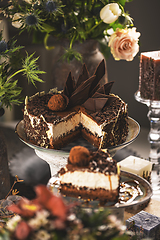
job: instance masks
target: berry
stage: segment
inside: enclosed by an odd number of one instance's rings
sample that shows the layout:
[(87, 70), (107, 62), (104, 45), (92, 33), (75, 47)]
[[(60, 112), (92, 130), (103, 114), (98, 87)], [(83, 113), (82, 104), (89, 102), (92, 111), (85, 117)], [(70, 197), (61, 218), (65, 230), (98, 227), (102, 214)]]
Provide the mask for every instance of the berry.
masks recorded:
[(2, 53), (6, 51), (7, 49), (7, 43), (3, 40), (1, 40), (0, 43), (0, 53)]

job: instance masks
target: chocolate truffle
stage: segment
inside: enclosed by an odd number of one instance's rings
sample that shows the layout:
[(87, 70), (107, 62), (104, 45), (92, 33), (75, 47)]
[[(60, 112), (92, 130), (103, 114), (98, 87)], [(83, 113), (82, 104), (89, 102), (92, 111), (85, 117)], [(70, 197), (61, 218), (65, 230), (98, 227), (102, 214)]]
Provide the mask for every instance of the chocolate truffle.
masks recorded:
[(72, 148), (70, 152), (69, 158), (68, 159), (68, 163), (81, 167), (89, 166), (88, 165), (90, 160), (90, 153), (88, 149), (82, 146), (76, 146)]
[(61, 111), (65, 110), (67, 106), (67, 102), (65, 96), (61, 94), (56, 94), (54, 95), (49, 99), (48, 104), (49, 109), (51, 109), (53, 111)]

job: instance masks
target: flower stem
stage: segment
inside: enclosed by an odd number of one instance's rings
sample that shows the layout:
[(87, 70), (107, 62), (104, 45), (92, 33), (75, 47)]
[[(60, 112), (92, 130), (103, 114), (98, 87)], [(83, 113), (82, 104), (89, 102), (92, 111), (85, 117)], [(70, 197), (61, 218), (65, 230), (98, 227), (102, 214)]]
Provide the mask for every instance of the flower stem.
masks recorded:
[(13, 78), (13, 77), (21, 72), (27, 71), (25, 70), (27, 69), (22, 69), (17, 71), (9, 77), (6, 82), (9, 82), (10, 79)]
[(92, 31), (104, 21), (102, 20), (100, 21), (90, 29), (87, 33), (90, 33)]
[(70, 48), (71, 50), (75, 37), (75, 35), (74, 35), (70, 42)]

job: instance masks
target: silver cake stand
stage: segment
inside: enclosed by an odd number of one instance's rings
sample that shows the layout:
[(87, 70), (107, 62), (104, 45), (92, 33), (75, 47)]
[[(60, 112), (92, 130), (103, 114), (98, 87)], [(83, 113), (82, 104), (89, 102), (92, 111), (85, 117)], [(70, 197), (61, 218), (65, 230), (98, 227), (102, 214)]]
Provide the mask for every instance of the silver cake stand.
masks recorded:
[[(34, 149), (38, 157), (39, 157), (48, 163), (50, 167), (51, 172), (51, 176), (54, 176), (60, 169), (66, 165), (68, 156), (69, 156), (69, 152), (72, 147), (76, 145), (81, 145), (85, 146), (90, 149), (95, 149), (92, 145), (87, 142), (88, 141), (83, 142), (79, 140), (71, 144), (68, 144), (67, 147), (60, 150), (48, 149), (36, 145), (26, 139), (26, 136), (24, 130), (24, 122), (22, 119), (17, 125), (15, 130), (20, 140), (30, 147)], [(109, 152), (110, 152), (111, 156), (114, 156), (117, 151), (127, 146), (133, 142), (137, 137), (138, 136), (140, 131), (140, 127), (138, 123), (133, 119), (129, 117), (129, 132), (126, 141), (122, 144), (118, 145), (108, 148)]]
[(148, 140), (150, 143), (150, 147), (149, 160), (154, 164), (158, 166), (160, 163), (160, 101), (155, 101), (147, 99), (142, 98), (139, 91), (138, 90), (135, 94), (135, 99), (139, 102), (143, 104), (147, 105), (149, 110), (147, 116), (150, 122), (150, 131), (148, 136)]

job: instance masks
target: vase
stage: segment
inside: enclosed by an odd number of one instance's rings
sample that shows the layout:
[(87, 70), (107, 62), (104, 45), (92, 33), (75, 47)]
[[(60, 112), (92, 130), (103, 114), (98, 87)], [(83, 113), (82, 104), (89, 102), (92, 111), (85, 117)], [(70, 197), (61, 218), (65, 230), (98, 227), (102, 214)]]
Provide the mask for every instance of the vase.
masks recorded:
[(9, 192), (10, 188), (10, 176), (9, 171), (8, 160), (7, 147), (5, 139), (3, 132), (3, 131), (0, 130), (0, 199), (2, 199), (6, 197)]
[[(72, 75), (76, 81), (81, 71), (83, 63), (85, 63), (87, 67), (88, 71), (91, 77), (93, 75), (97, 67), (102, 60), (105, 59), (102, 53), (100, 52), (99, 47), (98, 41), (94, 40), (90, 39), (92, 40), (87, 40), (82, 43), (76, 42), (73, 46), (73, 48), (79, 52), (82, 56), (83, 60), (83, 62), (81, 62), (74, 58), (69, 62), (66, 61), (68, 60), (62, 60), (61, 56), (63, 55), (65, 50), (69, 45), (69, 44), (66, 40), (62, 40), (62, 41), (58, 43), (54, 43), (55, 47), (54, 51), (53, 52), (54, 55), (52, 59), (51, 68), (51, 75), (52, 77), (50, 83), (50, 88), (56, 87), (60, 90), (63, 89), (64, 85), (65, 82), (70, 71), (71, 71)], [(99, 83), (104, 84), (108, 82), (107, 70), (107, 66), (104, 77), (103, 77)], [(105, 60), (105, 64), (106, 66), (106, 62)]]

